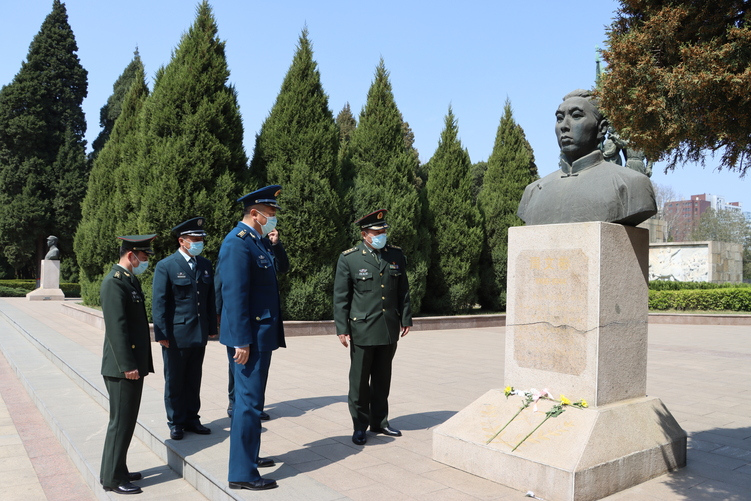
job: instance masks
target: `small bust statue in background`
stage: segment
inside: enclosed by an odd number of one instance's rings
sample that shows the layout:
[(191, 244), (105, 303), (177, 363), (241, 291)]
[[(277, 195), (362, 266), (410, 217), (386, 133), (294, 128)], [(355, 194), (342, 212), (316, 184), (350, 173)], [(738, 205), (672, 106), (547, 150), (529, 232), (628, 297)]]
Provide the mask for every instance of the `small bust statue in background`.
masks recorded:
[(650, 180), (646, 175), (605, 160), (602, 152), (598, 147), (608, 130), (608, 121), (601, 115), (591, 91), (577, 90), (566, 95), (557, 110), (555, 131), (561, 151), (559, 170), (526, 186), (517, 214), (528, 225), (600, 221), (635, 226), (657, 213), (654, 193)]
[(60, 260), (60, 252), (57, 246), (58, 240), (57, 236), (49, 236), (47, 239), (47, 243), (49, 250), (44, 259), (47, 260)]

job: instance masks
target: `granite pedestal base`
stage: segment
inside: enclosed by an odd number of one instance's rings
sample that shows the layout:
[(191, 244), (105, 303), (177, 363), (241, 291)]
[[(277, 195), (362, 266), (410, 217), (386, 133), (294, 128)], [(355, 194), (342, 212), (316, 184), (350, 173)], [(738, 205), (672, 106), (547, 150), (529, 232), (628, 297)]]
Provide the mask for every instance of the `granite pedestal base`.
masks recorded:
[(512, 452), (513, 448), (542, 422), (553, 403), (541, 401), (535, 413), (532, 405), (521, 412), (500, 434), (488, 442), (518, 411), (522, 402), (521, 397), (513, 396), (506, 399), (503, 390), (491, 390), (435, 430), (433, 436), (433, 459), (456, 468), (525, 492), (532, 491), (535, 495), (548, 501), (586, 501), (599, 499), (683, 466), (686, 461), (686, 434), (658, 398), (650, 397), (638, 398), (594, 408), (581, 409), (569, 407), (559, 416), (549, 419)]
[(60, 261), (56, 260), (43, 260), (41, 263), (41, 268), (40, 287), (26, 294), (27, 300), (65, 300), (64, 292), (59, 288), (60, 280)]
[(598, 499), (685, 465), (686, 435), (659, 399), (646, 397), (648, 290), (648, 230), (609, 223), (590, 222), (510, 228), (509, 232), (507, 312), (504, 383), (518, 390), (548, 390), (556, 400), (562, 394), (574, 402), (585, 399), (589, 406), (586, 410), (567, 406), (564, 413), (541, 426), (514, 452), (512, 447), (543, 421), (550, 400), (538, 405), (543, 413), (527, 408), (492, 442), (485, 442), (517, 412), (523, 400), (517, 395), (506, 400), (502, 390), (492, 390), (434, 431), (434, 459), (509, 486), (532, 491), (547, 500), (585, 500)]

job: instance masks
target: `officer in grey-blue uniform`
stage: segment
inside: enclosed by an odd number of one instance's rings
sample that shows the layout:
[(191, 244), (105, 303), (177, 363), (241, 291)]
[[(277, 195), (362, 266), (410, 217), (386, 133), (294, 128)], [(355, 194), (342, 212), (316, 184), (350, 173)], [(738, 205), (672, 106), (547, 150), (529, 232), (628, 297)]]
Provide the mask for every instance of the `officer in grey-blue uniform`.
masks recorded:
[(176, 252), (156, 264), (152, 287), (152, 308), (155, 339), (162, 347), (165, 380), (164, 399), (170, 435), (173, 440), (182, 440), (185, 431), (208, 435), (212, 431), (200, 423), (200, 390), (202, 375), (202, 367), (208, 338), (217, 336), (216, 314), (213, 267), (209, 260), (200, 256), (206, 234), (204, 217), (196, 217), (181, 223), (171, 230), (177, 236), (179, 247)]
[(235, 401), (231, 422), (228, 479), (230, 489), (262, 490), (277, 487), (276, 480), (261, 477), (257, 468), (275, 464), (272, 459), (259, 457), (261, 432), (260, 415), (264, 406), (264, 395), (272, 352), (285, 344), (278, 284), (273, 258), (262, 240), (276, 227), (277, 199), (282, 187), (275, 185), (257, 190), (237, 200), (244, 205), (243, 218), (225, 238), (220, 249), (217, 268), (220, 274), (222, 304), (220, 334), (220, 342), (227, 346), (228, 352), (234, 361)]

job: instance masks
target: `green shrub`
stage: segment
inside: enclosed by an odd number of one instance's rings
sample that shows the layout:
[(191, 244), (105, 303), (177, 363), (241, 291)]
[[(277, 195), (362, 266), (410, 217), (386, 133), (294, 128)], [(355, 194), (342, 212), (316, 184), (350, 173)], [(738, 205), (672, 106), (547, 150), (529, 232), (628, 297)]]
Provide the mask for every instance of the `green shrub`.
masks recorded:
[(700, 282), (661, 281), (649, 281), (649, 289), (657, 291), (668, 290), (700, 290), (730, 288), (744, 288), (751, 287), (751, 284), (745, 283), (722, 283)]
[(8, 287), (0, 285), (0, 297), (24, 297), (27, 292), (21, 289)]
[(751, 287), (737, 287), (735, 288), (699, 289), (689, 290), (649, 290), (649, 308), (655, 310), (708, 310), (751, 311)]
[[(0, 280), (0, 297), (20, 297), (25, 296), (26, 293), (33, 291), (36, 287), (36, 280), (29, 280), (13, 279), (11, 280)], [(60, 289), (62, 290), (66, 297), (80, 297), (81, 293), (81, 286), (77, 283), (60, 283)], [(12, 294), (6, 291), (11, 290), (16, 291)]]

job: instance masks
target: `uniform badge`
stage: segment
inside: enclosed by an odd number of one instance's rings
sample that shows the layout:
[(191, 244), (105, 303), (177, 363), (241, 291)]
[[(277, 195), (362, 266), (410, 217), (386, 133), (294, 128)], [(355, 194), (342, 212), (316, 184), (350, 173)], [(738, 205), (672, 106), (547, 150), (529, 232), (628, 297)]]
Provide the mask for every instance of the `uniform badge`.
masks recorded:
[(187, 278), (187, 276), (185, 272), (181, 271), (180, 270), (177, 274), (176, 278), (180, 279), (184, 278)]
[(359, 271), (359, 275), (362, 276), (368, 276), (369, 274), (369, 270), (367, 269), (360, 269)]
[(246, 229), (243, 229), (236, 235), (240, 238), (244, 238), (247, 236), (248, 232)]
[(121, 273), (120, 271), (116, 271), (114, 275), (114, 278), (121, 279)]
[(132, 291), (132, 301), (136, 303), (139, 303), (141, 298), (138, 292), (136, 291)]
[(209, 277), (209, 273), (208, 270), (204, 270), (204, 277), (208, 278)]
[(123, 272), (126, 277), (130, 277), (130, 274), (127, 272)]
[(393, 270), (398, 270), (400, 266), (395, 263), (391, 263), (389, 266), (390, 269)]

